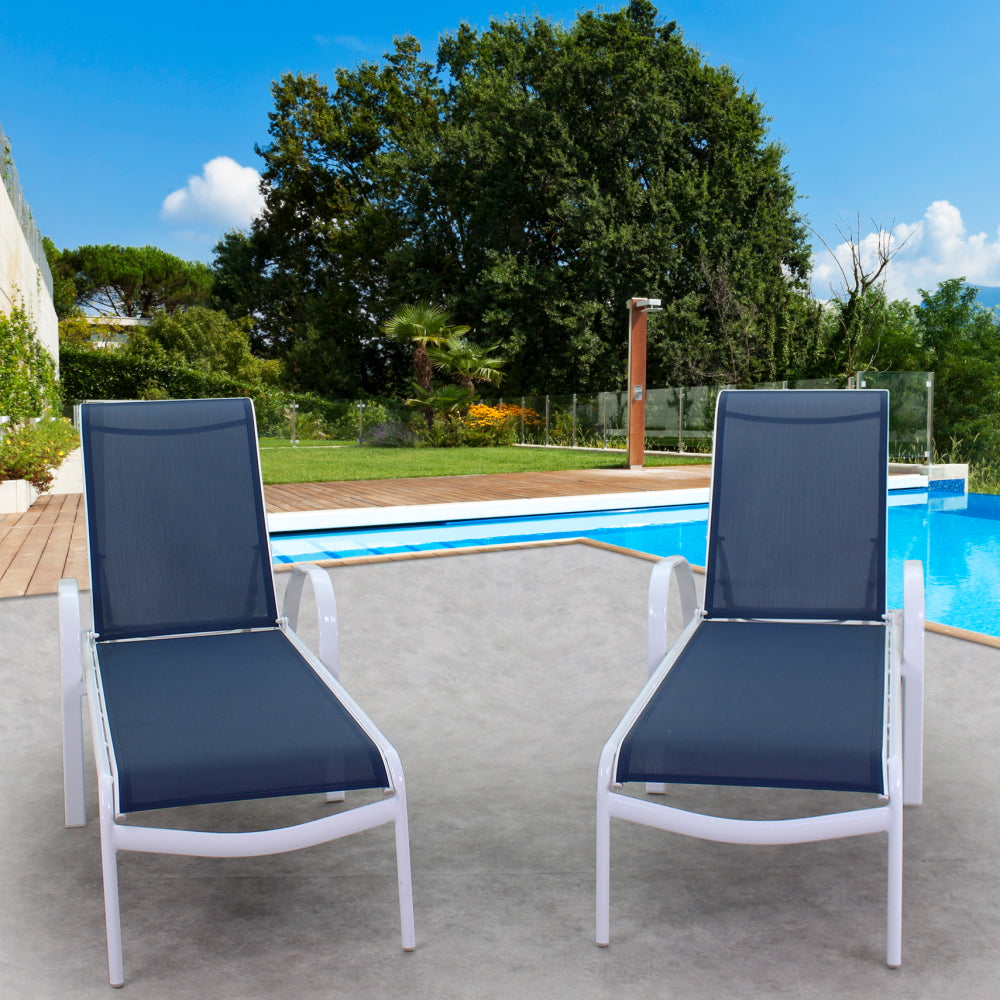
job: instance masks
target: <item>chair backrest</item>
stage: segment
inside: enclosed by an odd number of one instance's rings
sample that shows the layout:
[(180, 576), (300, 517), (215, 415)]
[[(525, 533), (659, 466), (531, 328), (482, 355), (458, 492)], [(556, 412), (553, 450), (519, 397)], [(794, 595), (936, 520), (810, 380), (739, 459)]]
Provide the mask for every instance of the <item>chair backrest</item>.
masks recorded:
[(885, 613), (888, 447), (888, 393), (883, 390), (726, 390), (720, 394), (716, 416), (706, 582), (706, 614), (710, 617), (840, 620), (878, 620)]
[(252, 402), (246, 399), (88, 403), (81, 407), (81, 432), (95, 630), (103, 640), (276, 626), (277, 614)]

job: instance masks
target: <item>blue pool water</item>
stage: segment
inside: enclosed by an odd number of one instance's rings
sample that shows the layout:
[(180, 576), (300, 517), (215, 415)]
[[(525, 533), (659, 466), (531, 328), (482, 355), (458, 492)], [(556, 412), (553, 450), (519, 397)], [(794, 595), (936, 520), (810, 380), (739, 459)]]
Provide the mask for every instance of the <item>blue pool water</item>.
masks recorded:
[[(705, 565), (707, 505), (697, 505), (465, 521), (444, 521), (403, 526), (274, 535), (273, 552), (278, 563), (578, 537), (582, 537), (660, 556), (680, 554), (696, 565)], [(1000, 638), (1000, 497), (981, 494), (929, 500), (927, 492), (914, 490), (890, 493), (889, 524), (889, 607), (902, 605), (902, 564), (905, 559), (923, 560), (927, 585), (927, 619)]]

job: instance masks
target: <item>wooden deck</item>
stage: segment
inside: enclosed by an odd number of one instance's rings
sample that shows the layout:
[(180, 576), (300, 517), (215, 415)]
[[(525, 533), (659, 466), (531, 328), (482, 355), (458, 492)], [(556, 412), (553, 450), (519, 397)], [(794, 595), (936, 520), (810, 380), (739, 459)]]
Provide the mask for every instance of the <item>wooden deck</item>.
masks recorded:
[[(305, 484), (265, 486), (265, 494), (268, 512), (298, 511), (618, 493), (708, 487), (709, 465), (649, 468), (641, 470), (607, 469)], [(60, 577), (76, 577), (83, 588), (88, 585), (87, 548), (80, 493), (42, 495), (24, 515), (0, 515), (0, 598), (53, 593)]]

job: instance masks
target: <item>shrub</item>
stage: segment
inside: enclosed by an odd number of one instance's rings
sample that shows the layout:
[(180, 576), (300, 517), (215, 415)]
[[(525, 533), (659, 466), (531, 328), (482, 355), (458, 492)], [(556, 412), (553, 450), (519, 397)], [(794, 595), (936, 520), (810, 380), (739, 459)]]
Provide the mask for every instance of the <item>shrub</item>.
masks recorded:
[(77, 433), (69, 421), (62, 418), (47, 418), (35, 423), (29, 423), (6, 430), (0, 445), (0, 481), (25, 479), (42, 493), (50, 487), (54, 477), (54, 470), (59, 467), (67, 454), (80, 444)]
[(501, 404), (494, 406), (486, 404), (473, 404), (463, 418), (461, 430), (462, 443), (472, 446), (493, 446), (514, 445), (523, 419), (530, 423), (537, 419), (537, 413), (512, 404)]
[(95, 350), (64, 345), (60, 352), (62, 386), (64, 399), (71, 404), (85, 400), (103, 400), (153, 398), (203, 398), (251, 395), (258, 387), (235, 378), (183, 368), (166, 362), (157, 362), (131, 356), (115, 350)]
[[(416, 438), (408, 437), (401, 432), (410, 428), (412, 416), (399, 401), (364, 400), (364, 407), (362, 419), (362, 438), (364, 443), (369, 443), (370, 431), (376, 427), (393, 425), (396, 429), (395, 436), (400, 442), (408, 439), (411, 445)], [(357, 402), (348, 404), (348, 410), (336, 428), (336, 437), (343, 439), (356, 437), (358, 433), (358, 415)], [(402, 443), (390, 446), (407, 446)]]
[(417, 436), (408, 424), (397, 422), (386, 422), (374, 425), (364, 430), (364, 444), (373, 447), (415, 447), (418, 442)]
[[(295, 421), (295, 435), (297, 440), (323, 440), (329, 437), (325, 429), (324, 423), (321, 417), (312, 411), (304, 410), (300, 408), (294, 411)], [(291, 429), (293, 412), (290, 406), (285, 409), (285, 416)]]
[(235, 377), (181, 367), (167, 361), (155, 361), (113, 350), (97, 350), (64, 345), (60, 351), (63, 394), (68, 404), (85, 400), (199, 398), (246, 396), (254, 400), (258, 431), (261, 436), (288, 437), (290, 433), (289, 408), (294, 401), (298, 404), (298, 437), (305, 439), (304, 429), (313, 428), (313, 437), (320, 433), (331, 436), (330, 428), (350, 412), (356, 414), (351, 403), (332, 402), (315, 395), (289, 393), (285, 390)]
[(59, 406), (59, 392), (55, 374), (55, 362), (37, 339), (37, 332), (31, 319), (21, 307), (14, 307), (8, 317), (0, 312), (0, 414), (10, 417), (13, 422), (18, 423)]

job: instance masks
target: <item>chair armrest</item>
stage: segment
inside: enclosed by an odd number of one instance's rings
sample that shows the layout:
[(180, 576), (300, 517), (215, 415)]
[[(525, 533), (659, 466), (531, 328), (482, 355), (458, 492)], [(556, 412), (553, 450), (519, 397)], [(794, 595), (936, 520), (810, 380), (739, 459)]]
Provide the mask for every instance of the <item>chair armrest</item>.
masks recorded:
[(903, 800), (905, 805), (918, 805), (922, 802), (923, 762), (925, 632), (925, 603), (923, 569), (921, 561), (908, 559), (904, 564), (904, 587), (901, 670), (903, 690)]
[(86, 692), (83, 673), (81, 620), (78, 585), (76, 579), (61, 579), (57, 589), (61, 683), (62, 738), (65, 823), (67, 827), (86, 825), (85, 787), (83, 741), (82, 698)]
[(650, 577), (648, 607), (647, 673), (650, 677), (668, 651), (668, 609), (671, 583), (676, 579), (684, 629), (696, 615), (697, 597), (693, 573), (687, 560), (681, 556), (673, 556), (658, 561), (654, 566)]
[(333, 676), (339, 678), (339, 652), (336, 602), (332, 582), (328, 573), (313, 563), (296, 563), (292, 566), (290, 578), (285, 591), (283, 614), (294, 632), (297, 627), (301, 600), (304, 584), (307, 578), (311, 581), (317, 610), (319, 633), (319, 658)]

